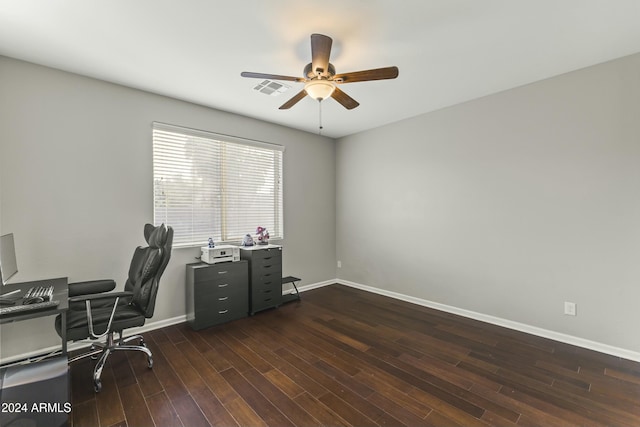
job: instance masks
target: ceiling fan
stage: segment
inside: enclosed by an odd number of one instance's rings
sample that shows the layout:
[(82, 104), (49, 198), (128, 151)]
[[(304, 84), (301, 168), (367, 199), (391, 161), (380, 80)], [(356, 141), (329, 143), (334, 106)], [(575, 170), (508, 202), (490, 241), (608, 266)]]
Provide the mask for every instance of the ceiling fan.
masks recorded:
[(242, 77), (301, 82), (305, 84), (305, 88), (283, 104), (279, 109), (289, 109), (297, 103), (307, 95), (319, 101), (331, 97), (348, 109), (354, 109), (360, 104), (340, 89), (337, 85), (348, 83), (388, 79), (395, 79), (398, 75), (398, 70), (396, 66), (346, 73), (336, 74), (334, 65), (329, 62), (332, 43), (332, 39), (326, 35), (318, 34), (311, 34), (311, 40), (312, 62), (306, 65), (303, 72), (304, 77), (298, 77), (250, 72), (241, 72)]

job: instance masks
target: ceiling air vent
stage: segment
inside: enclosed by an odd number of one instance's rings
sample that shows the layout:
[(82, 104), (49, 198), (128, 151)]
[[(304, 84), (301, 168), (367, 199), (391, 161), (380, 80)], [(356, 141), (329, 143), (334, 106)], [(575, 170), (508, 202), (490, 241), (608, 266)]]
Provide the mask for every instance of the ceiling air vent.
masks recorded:
[(254, 87), (254, 91), (255, 90), (268, 95), (276, 96), (287, 91), (291, 87), (281, 83), (270, 80), (263, 80), (261, 83)]

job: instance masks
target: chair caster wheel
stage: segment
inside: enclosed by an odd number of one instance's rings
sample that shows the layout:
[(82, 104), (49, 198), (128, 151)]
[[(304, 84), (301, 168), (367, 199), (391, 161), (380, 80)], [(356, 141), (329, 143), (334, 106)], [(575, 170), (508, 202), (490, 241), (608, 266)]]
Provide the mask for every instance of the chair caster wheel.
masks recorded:
[(148, 359), (148, 367), (150, 370), (153, 366), (153, 360), (150, 356)]
[(100, 380), (96, 380), (95, 382), (94, 380), (94, 389), (95, 393), (99, 393), (101, 391), (102, 385)]

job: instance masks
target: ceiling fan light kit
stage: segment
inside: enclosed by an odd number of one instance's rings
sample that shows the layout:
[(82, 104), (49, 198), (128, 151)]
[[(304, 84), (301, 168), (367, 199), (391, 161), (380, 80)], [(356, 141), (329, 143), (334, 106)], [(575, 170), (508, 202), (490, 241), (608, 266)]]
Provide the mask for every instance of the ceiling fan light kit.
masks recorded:
[(319, 101), (324, 100), (331, 96), (336, 88), (335, 84), (331, 81), (324, 79), (320, 78), (316, 78), (306, 83), (304, 89), (308, 96)]
[(304, 89), (295, 95), (281, 106), (280, 109), (289, 109), (307, 95), (316, 100), (321, 101), (331, 97), (347, 109), (354, 109), (360, 104), (340, 89), (338, 85), (349, 83), (388, 79), (395, 79), (399, 72), (396, 66), (340, 74), (336, 74), (334, 65), (329, 62), (332, 43), (332, 39), (326, 35), (318, 34), (311, 34), (311, 40), (312, 62), (306, 65), (303, 72), (304, 78), (252, 72), (241, 72), (242, 77), (300, 82), (305, 83)]

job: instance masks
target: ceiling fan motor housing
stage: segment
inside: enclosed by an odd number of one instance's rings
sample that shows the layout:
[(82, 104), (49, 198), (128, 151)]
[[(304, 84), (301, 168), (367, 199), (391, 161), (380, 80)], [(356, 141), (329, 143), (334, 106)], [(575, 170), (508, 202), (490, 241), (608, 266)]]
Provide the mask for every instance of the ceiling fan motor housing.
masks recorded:
[(312, 63), (308, 63), (304, 68), (303, 75), (310, 79), (316, 78), (318, 77), (331, 78), (336, 74), (334, 65), (330, 63), (328, 65), (328, 71), (320, 69), (316, 70), (312, 70)]

